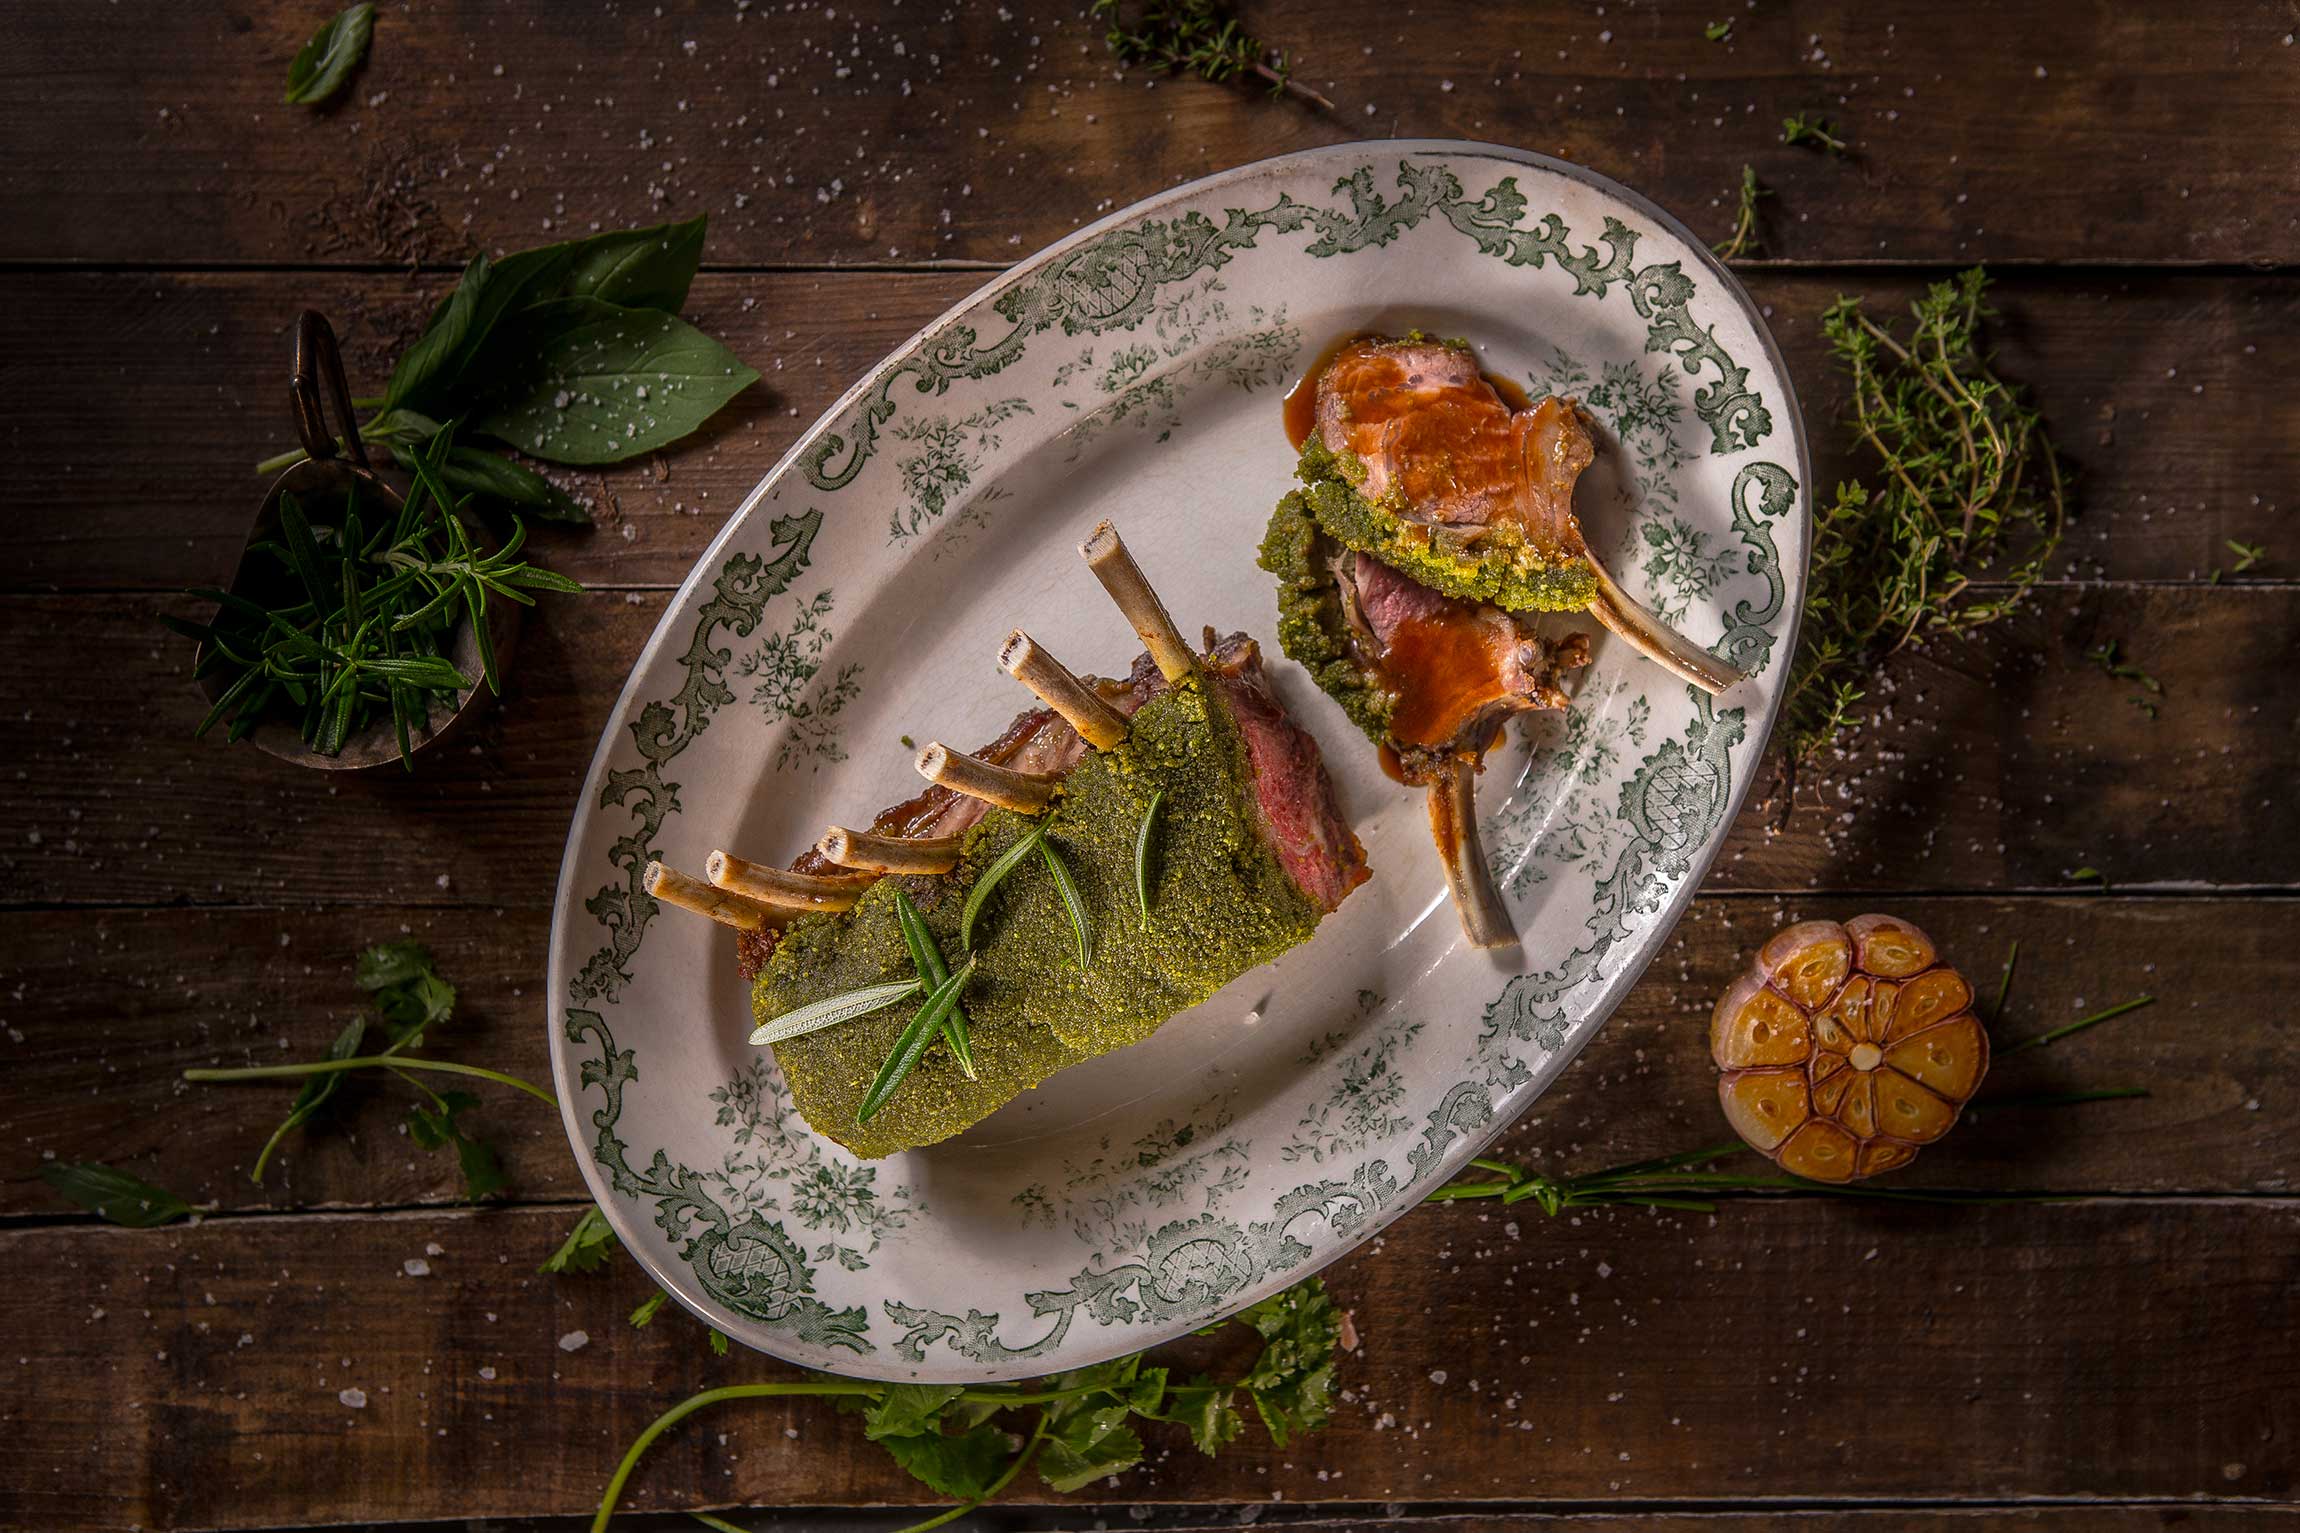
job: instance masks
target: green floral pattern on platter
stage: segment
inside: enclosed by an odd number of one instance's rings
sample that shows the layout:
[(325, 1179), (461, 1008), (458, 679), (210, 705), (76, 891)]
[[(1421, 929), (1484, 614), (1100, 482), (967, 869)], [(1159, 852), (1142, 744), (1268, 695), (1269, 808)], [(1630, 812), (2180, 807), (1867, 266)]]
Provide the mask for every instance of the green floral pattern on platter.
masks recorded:
[[(890, 1378), (976, 1379), (1078, 1366), (1201, 1324), (1331, 1260), (1414, 1203), (1551, 1080), (1655, 949), (1723, 832), (1773, 708), (1803, 579), (1802, 441), (1777, 363), (1746, 300), (1667, 218), (1583, 172), (1507, 151), (1357, 145), (1266, 163), (1175, 190), (1026, 262), (877, 368), (767, 477), (671, 605), (604, 742), (570, 840), (553, 943), (554, 1060), (572, 1135), (609, 1217), (667, 1288), (733, 1336), (807, 1364)], [(1308, 997), (1171, 1027), (1107, 1072), (1092, 1061), (1034, 1094), (1047, 1120), (890, 1161), (861, 1164), (799, 1122), (769, 1059), (728, 1039), (744, 1019), (723, 934), (687, 919), (662, 938), (639, 877), (650, 858), (695, 862), (710, 845), (773, 846), (901, 794), (897, 730), (948, 731), (951, 708), (1002, 719), (1015, 699), (915, 648), (971, 624), (1003, 631), (994, 596), (951, 597), (968, 583), (1077, 606), (1083, 645), (1112, 642), (1086, 609), (1097, 593), (1061, 555), (1097, 514), (1117, 514), (1174, 608), (1270, 636), (1275, 612), (1250, 546), (1286, 475), (1275, 397), (1331, 333), (1409, 310), (1478, 336), (1535, 330), (1517, 362), (1532, 391), (1575, 393), (1601, 425), (1621, 488), (1602, 529), (1631, 589), (1758, 678), (1720, 701), (1605, 655), (1567, 716), (1542, 722), (1487, 781), (1486, 843), (1540, 965), (1497, 984), (1489, 962), (1446, 953), (1451, 927), (1408, 932), (1413, 972), (1360, 972), (1344, 954), (1383, 951), (1397, 934), (1324, 932), (1260, 990)], [(1396, 804), (1315, 694), (1288, 684), (1289, 701), (1324, 743), (1371, 844)], [(1409, 919), (1434, 875), (1415, 833), (1328, 925)], [(1236, 1068), (1155, 1050), (1189, 1030)]]

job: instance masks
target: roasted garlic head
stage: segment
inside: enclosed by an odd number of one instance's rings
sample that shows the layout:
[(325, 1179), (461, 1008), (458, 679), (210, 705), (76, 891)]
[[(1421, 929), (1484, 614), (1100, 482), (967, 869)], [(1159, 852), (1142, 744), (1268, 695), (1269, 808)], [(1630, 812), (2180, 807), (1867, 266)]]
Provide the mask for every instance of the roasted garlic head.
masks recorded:
[(1720, 998), (1711, 1019), (1712, 1056), (1722, 1073), (1718, 1093), (1726, 1116), (1744, 1141), (1795, 1175), (1841, 1184), (1901, 1167), (1949, 1130), (1985, 1075), (1991, 1053), (1986, 1030), (1972, 1011), (1973, 989), (1955, 969), (1939, 962), (1933, 942), (1917, 928), (1891, 916), (1865, 915), (1848, 922), (1806, 921), (1777, 932)]

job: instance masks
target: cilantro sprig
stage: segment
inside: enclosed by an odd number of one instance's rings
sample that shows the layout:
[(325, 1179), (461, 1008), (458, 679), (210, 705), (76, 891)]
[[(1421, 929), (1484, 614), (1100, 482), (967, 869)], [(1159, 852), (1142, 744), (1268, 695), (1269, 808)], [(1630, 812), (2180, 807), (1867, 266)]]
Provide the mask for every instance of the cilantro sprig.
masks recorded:
[(703, 1391), (666, 1410), (633, 1440), (610, 1479), (593, 1520), (593, 1533), (606, 1529), (634, 1469), (654, 1442), (691, 1415), (720, 1404), (749, 1398), (828, 1397), (862, 1418), (864, 1435), (919, 1481), (958, 1504), (902, 1532), (926, 1533), (994, 1499), (1030, 1467), (1056, 1493), (1074, 1491), (1135, 1468), (1147, 1453), (1139, 1428), (1145, 1423), (1180, 1425), (1200, 1452), (1213, 1456), (1241, 1436), (1249, 1407), (1279, 1447), (1324, 1425), (1330, 1417), (1343, 1316), (1315, 1277), (1240, 1312), (1227, 1322), (1254, 1331), (1262, 1343), (1251, 1364), (1227, 1379), (1198, 1374), (1183, 1382), (1144, 1352), (1030, 1384), (979, 1386), (863, 1382), (816, 1374), (800, 1381), (734, 1385)]
[(407, 1121), (409, 1135), (421, 1148), (455, 1151), (467, 1197), (477, 1200), (502, 1191), (507, 1182), (495, 1150), (466, 1129), (461, 1117), (479, 1105), (479, 1099), (463, 1089), (435, 1090), (424, 1075), (452, 1075), (510, 1086), (557, 1109), (556, 1097), (533, 1083), (491, 1068), (414, 1054), (431, 1030), (452, 1021), (458, 992), (438, 973), (429, 951), (417, 942), (373, 946), (359, 955), (353, 982), (369, 996), (374, 1013), (353, 1016), (320, 1060), (293, 1064), (185, 1070), (182, 1078), (195, 1082), (234, 1082), (265, 1079), (301, 1079), (303, 1084), (281, 1124), (268, 1139), (251, 1170), (251, 1180), (261, 1186), (267, 1163), (280, 1144), (330, 1106), (346, 1073), (384, 1070), (418, 1094)]

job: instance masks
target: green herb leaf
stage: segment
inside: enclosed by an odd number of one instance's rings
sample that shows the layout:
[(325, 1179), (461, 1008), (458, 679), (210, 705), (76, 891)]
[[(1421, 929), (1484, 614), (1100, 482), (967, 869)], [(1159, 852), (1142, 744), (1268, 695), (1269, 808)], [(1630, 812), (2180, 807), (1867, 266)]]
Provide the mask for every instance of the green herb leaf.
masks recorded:
[(775, 1043), (850, 1021), (891, 1005), (925, 988), (921, 980), (913, 979), (864, 987), (820, 1000), (779, 1015), (755, 1029), (749, 1040), (754, 1046)]
[(972, 952), (972, 934), (978, 914), (998, 885), (1043, 839), (1051, 821), (1041, 818), (980, 874), (970, 889), (962, 909), (960, 931), (962, 949)]
[(643, 1328), (649, 1325), (664, 1306), (669, 1297), (667, 1291), (658, 1289), (631, 1312), (628, 1323), (635, 1328)]
[(457, 997), (456, 988), (439, 975), (429, 950), (420, 942), (410, 941), (373, 946), (363, 951), (355, 966), (354, 983), (367, 993), (392, 1032), (394, 1043), (401, 1047), (416, 1047), (429, 1027), (451, 1020)]
[(1057, 1376), (1052, 1382), (1057, 1390), (1094, 1388), (1098, 1391), (1044, 1406), (1046, 1429), (1037, 1460), (1039, 1473), (1049, 1487), (1059, 1492), (1073, 1491), (1127, 1469), (1140, 1461), (1144, 1449), (1139, 1437), (1126, 1422), (1139, 1405), (1145, 1413), (1157, 1409), (1164, 1389), (1164, 1369), (1151, 1370), (1145, 1380), (1139, 1354)]
[[(495, 452), (455, 445), (439, 468), (440, 476), (451, 489), (530, 509), (541, 520), (581, 525), (592, 524), (591, 513), (547, 478)], [(411, 468), (416, 454), (408, 448), (394, 448), (394, 455), (403, 468)]]
[(951, 1436), (935, 1431), (883, 1439), (880, 1444), (901, 1468), (940, 1494), (966, 1503), (984, 1496), (996, 1484), (1014, 1449), (1010, 1435), (996, 1426), (982, 1425)]
[(962, 1387), (954, 1385), (894, 1383), (865, 1411), (865, 1436), (874, 1441), (935, 1430), (945, 1408), (962, 1393)]
[(1711, 23), (1704, 27), (1704, 38), (1713, 42), (1721, 42), (1730, 40), (1735, 21), (1729, 18), (1723, 21)]
[(508, 1183), (497, 1156), (489, 1145), (465, 1133), (458, 1122), (461, 1114), (480, 1105), (478, 1098), (461, 1090), (436, 1094), (430, 1106), (419, 1103), (411, 1108), (408, 1121), (411, 1138), (422, 1148), (433, 1150), (451, 1147), (456, 1151), (467, 1197), (475, 1202), (502, 1191)]
[(1848, 144), (1837, 134), (1828, 118), (1818, 115), (1794, 114), (1783, 119), (1782, 128), (1782, 142), (1786, 144), (1808, 144), (1832, 154), (1841, 155), (1847, 152)]
[(1083, 897), (1068, 868), (1050, 840), (1040, 839), (1039, 847), (1073, 928), (1078, 950), (1078, 962), (1082, 970), (1089, 966), (1091, 959), (1090, 916)]
[(295, 55), (290, 65), (284, 104), (322, 105), (341, 89), (368, 49), (372, 35), (375, 7), (371, 0), (359, 0), (322, 25)]
[[(556, 1251), (539, 1266), (538, 1272), (547, 1274), (592, 1273), (602, 1269), (618, 1248), (618, 1241), (602, 1211), (595, 1204), (584, 1211)], [(633, 1324), (645, 1324), (634, 1315)]]
[(96, 1162), (70, 1163), (50, 1162), (42, 1165), (38, 1175), (51, 1189), (114, 1224), (132, 1228), (157, 1227), (189, 1216), (194, 1210), (178, 1196), (134, 1176)]
[(625, 308), (593, 298), (571, 296), (532, 306), (509, 318), (491, 342), (486, 357), (489, 405), (477, 415), (473, 427), (548, 462), (587, 465), (617, 462), (664, 447), (700, 426), (759, 376), (717, 342), (675, 316), (648, 309)]
[[(299, 1129), (319, 1113), (339, 1087), (344, 1077), (340, 1072), (313, 1075), (307, 1078), (293, 1102), (289, 1113), (275, 1129), (259, 1153), (250, 1174), (251, 1181), (261, 1186), (268, 1160), (288, 1135)], [(358, 1055), (367, 1026), (365, 1016), (354, 1016), (330, 1044), (323, 1057), (331, 1060), (348, 1059)]]
[(471, 259), (451, 296), (436, 310), (420, 337), (398, 358), (383, 397), (383, 410), (388, 417), (405, 403), (427, 397), (425, 392), (435, 379), (454, 370), (484, 336), (484, 324), (475, 336), (482, 300), (493, 279), (493, 269), (486, 254)]
[(1142, 1413), (1151, 1419), (1178, 1424), (1187, 1428), (1194, 1446), (1207, 1457), (1215, 1456), (1243, 1430), (1244, 1418), (1234, 1405), (1234, 1388), (1216, 1384), (1201, 1374), (1188, 1384), (1171, 1386), (1158, 1409)]
[(1291, 1437), (1321, 1428), (1330, 1417), (1336, 1355), (1341, 1333), (1341, 1316), (1321, 1282), (1313, 1279), (1253, 1305), (1235, 1317), (1265, 1338), (1262, 1354), (1241, 1384), (1253, 1401), (1274, 1443), (1282, 1449)]
[(729, 1338), (716, 1327), (708, 1328), (707, 1341), (714, 1355), (724, 1357), (729, 1353)]
[(1140, 915), (1145, 928), (1150, 923), (1150, 868), (1154, 835), (1166, 790), (1161, 786), (1154, 792), (1141, 821), (1135, 842), (1134, 879)]
[(707, 214), (686, 221), (598, 235), (566, 246), (571, 259), (559, 296), (589, 297), (628, 308), (652, 309), (675, 314), (684, 303), (699, 265), (707, 228)]
[[(898, 923), (918, 974), (928, 987), (939, 985), (949, 976), (947, 965), (933, 936), (915, 905), (906, 892), (898, 888), (893, 896)], [(962, 1006), (954, 1004), (944, 1024), (943, 1033), (962, 1072), (970, 1080), (978, 1079), (971, 1055), (970, 1024)]]
[(865, 1123), (884, 1106), (924, 1053), (927, 1046), (937, 1036), (948, 1010), (957, 1004), (959, 994), (971, 978), (976, 961), (972, 958), (935, 988), (901, 1035), (859, 1107), (856, 1122)]

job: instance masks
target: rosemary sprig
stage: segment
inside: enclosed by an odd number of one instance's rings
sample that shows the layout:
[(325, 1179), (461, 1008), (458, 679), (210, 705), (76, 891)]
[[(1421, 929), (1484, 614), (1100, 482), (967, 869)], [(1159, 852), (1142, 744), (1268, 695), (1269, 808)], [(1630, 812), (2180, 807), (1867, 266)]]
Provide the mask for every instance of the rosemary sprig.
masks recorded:
[(1757, 253), (1760, 248), (1757, 226), (1757, 203), (1760, 198), (1772, 196), (1771, 192), (1758, 182), (1752, 165), (1744, 164), (1739, 185), (1735, 227), (1730, 236), (1711, 247), (1721, 259), (1729, 261)]
[(1121, 63), (1146, 65), (1174, 73), (1191, 72), (1214, 84), (1249, 75), (1267, 84), (1273, 96), (1290, 94), (1330, 112), (1335, 108), (1332, 100), (1292, 78), (1287, 55), (1273, 51), (1241, 27), (1216, 0), (1146, 0), (1130, 25), (1122, 0), (1095, 0), (1089, 15), (1110, 22), (1105, 42)]
[(970, 888), (961, 913), (960, 936), (962, 950), (972, 952), (972, 933), (979, 913), (1000, 882), (1039, 844), (1049, 828), (1049, 819), (1041, 818), (1032, 828), (989, 865)]
[(1808, 144), (1831, 154), (1842, 155), (1848, 152), (1848, 143), (1837, 132), (1828, 118), (1818, 114), (1809, 116), (1800, 113), (1784, 117), (1782, 124), (1782, 142), (1789, 145)]
[(1146, 928), (1150, 921), (1150, 866), (1153, 849), (1153, 840), (1166, 790), (1161, 786), (1154, 792), (1141, 821), (1135, 842), (1134, 879), (1139, 911)]
[[(907, 892), (897, 889), (894, 896), (897, 919), (920, 980), (928, 988), (939, 986), (948, 978), (949, 971), (936, 941)], [(969, 1022), (962, 1007), (954, 1002), (943, 1024), (943, 1033), (962, 1072), (970, 1081), (978, 1078), (972, 1059)]]
[(443, 430), (430, 453), (414, 460), (414, 483), (399, 512), (370, 528), (355, 489), (330, 520), (316, 525), (302, 500), (283, 493), (278, 506), (279, 538), (253, 545), (259, 561), (251, 595), (204, 588), (189, 592), (217, 604), (207, 624), (163, 617), (170, 629), (207, 646), (196, 675), (227, 677), (196, 738), (228, 719), (227, 740), (242, 740), (268, 715), (294, 716), (307, 747), (331, 757), (384, 711), (390, 716), (404, 765), (412, 770), (413, 734), (427, 725), (436, 699), (451, 707), (476, 684), (457, 669), (445, 652), (468, 623), (490, 691), (501, 691), (489, 620), (491, 600), (533, 605), (532, 591), (581, 592), (579, 583), (517, 559), (526, 532), (519, 523), (498, 552), (484, 556), (471, 543), (455, 500), (436, 470), (453, 446), (451, 430)]
[[(1994, 373), (1981, 343), (1987, 276), (1977, 268), (1932, 288), (1914, 307), (1906, 341), (1867, 316), (1858, 298), (1842, 297), (1824, 315), (1824, 332), (1852, 387), (1847, 419), (1874, 461), (1873, 483), (1845, 482), (1817, 517), (1804, 637), (1788, 689), (1788, 737), (1796, 760), (1810, 761), (1862, 718), (1868, 680), (1889, 656), (1918, 635), (1969, 633), (2002, 619), (2028, 596), (2058, 545), (2065, 514), (2065, 487), (2055, 451), (2036, 410)], [(1994, 583), (1986, 590), (1974, 584), (1983, 572)]]
[(749, 1037), (752, 1045), (765, 1045), (784, 1041), (847, 1022), (889, 1006), (925, 988), (920, 977), (863, 987), (828, 997), (782, 1014), (757, 1027)]
[(1061, 901), (1072, 925), (1077, 946), (1079, 967), (1083, 970), (1089, 966), (1091, 959), (1091, 932), (1089, 912), (1082, 895), (1068, 867), (1049, 839), (1041, 838), (1038, 844)]
[(881, 1110), (939, 1034), (945, 1020), (974, 971), (976, 960), (972, 958), (934, 987), (909, 1025), (905, 1028), (857, 1110), (856, 1123), (866, 1123)]

